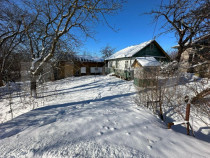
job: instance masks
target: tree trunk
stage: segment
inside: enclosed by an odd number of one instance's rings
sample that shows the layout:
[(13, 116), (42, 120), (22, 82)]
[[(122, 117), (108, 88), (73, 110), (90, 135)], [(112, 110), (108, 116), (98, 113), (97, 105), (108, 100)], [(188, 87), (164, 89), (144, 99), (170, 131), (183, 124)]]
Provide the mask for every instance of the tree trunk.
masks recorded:
[(203, 90), (191, 99), (191, 103), (194, 104), (198, 104), (205, 103), (205, 102), (204, 98), (209, 95), (210, 95), (210, 88), (207, 88)]
[(178, 48), (178, 54), (176, 58), (177, 62), (180, 62), (181, 56), (184, 50), (181, 46)]
[(0, 87), (3, 86), (2, 74), (0, 72)]
[(33, 75), (31, 75), (31, 88), (30, 86), (31, 90), (30, 88), (31, 94), (31, 96), (35, 98), (37, 97), (37, 92), (36, 87), (37, 89), (36, 84), (36, 77)]

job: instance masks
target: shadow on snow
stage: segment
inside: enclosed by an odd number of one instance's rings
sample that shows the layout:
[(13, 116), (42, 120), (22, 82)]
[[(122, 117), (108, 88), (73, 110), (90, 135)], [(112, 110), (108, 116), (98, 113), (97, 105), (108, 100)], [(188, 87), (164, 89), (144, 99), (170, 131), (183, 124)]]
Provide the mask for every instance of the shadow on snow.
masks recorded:
[[(60, 116), (65, 115), (65, 110), (59, 108), (67, 107), (71, 107), (72, 105), (72, 110), (73, 110), (71, 114), (74, 115), (78, 111), (74, 111), (75, 109), (74, 105), (81, 105), (88, 104), (92, 102), (109, 101), (112, 99), (129, 96), (130, 96), (136, 93), (127, 93), (125, 94), (109, 96), (91, 100), (87, 100), (83, 101), (66, 103), (62, 104), (53, 105), (40, 108), (33, 110), (27, 113), (23, 114), (19, 116), (14, 119), (2, 124), (0, 124), (0, 139), (3, 139), (7, 137), (10, 137), (19, 133), (25, 130), (30, 127), (39, 127), (43, 126), (56, 122), (57, 118), (58, 117), (62, 117)], [(92, 109), (91, 105), (88, 107), (83, 108), (83, 111), (90, 109)], [(104, 105), (103, 104), (97, 107), (98, 108), (99, 108)]]

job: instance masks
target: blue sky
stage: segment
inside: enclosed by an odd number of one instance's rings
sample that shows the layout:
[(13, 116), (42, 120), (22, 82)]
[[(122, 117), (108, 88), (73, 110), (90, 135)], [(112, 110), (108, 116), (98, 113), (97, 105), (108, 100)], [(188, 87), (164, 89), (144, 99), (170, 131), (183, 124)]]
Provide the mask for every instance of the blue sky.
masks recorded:
[[(105, 47), (107, 44), (116, 49), (117, 51), (129, 46), (139, 44), (145, 41), (147, 41), (153, 38), (153, 34), (155, 26), (155, 23), (153, 23), (153, 17), (150, 15), (142, 15), (143, 13), (148, 12), (152, 9), (158, 8), (161, 2), (160, 0), (127, 0), (127, 3), (123, 5), (123, 10), (116, 15), (112, 16), (107, 16), (107, 19), (110, 24), (119, 30), (115, 32), (110, 28), (102, 23), (95, 26), (96, 35), (94, 36), (96, 40), (92, 39), (87, 39), (84, 44), (81, 48), (80, 53), (85, 51), (89, 54), (95, 56), (101, 56), (100, 52), (101, 48)], [(155, 39), (162, 47), (166, 51), (170, 50), (172, 46), (176, 45), (176, 37), (172, 34), (165, 34)], [(157, 26), (155, 32), (155, 36), (162, 31), (160, 29), (161, 21), (158, 21)]]

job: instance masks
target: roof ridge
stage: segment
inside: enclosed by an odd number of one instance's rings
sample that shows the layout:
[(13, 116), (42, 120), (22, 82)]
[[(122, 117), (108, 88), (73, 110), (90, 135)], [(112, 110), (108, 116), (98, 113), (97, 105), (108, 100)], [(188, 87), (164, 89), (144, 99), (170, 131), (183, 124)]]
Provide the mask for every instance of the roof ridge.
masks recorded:
[(131, 57), (137, 53), (148, 45), (152, 42), (156, 40), (153, 39), (152, 40), (146, 41), (136, 45), (129, 46), (125, 48), (118, 51), (109, 57), (104, 60), (114, 59), (126, 57)]

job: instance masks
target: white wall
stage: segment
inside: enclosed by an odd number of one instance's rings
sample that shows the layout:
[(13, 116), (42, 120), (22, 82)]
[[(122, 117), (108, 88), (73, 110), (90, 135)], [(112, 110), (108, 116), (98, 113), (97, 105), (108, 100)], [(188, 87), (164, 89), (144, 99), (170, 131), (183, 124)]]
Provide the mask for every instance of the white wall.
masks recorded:
[(86, 74), (86, 67), (81, 67), (81, 73)]
[(91, 67), (90, 69), (90, 73), (102, 73), (103, 72), (103, 68), (101, 67)]
[(128, 68), (131, 68), (132, 63), (133, 63), (135, 58), (127, 58), (129, 59), (124, 59), (112, 60), (108, 61), (108, 65), (109, 69), (110, 67), (124, 70), (125, 68), (126, 70), (125, 65), (127, 60), (128, 66)]

